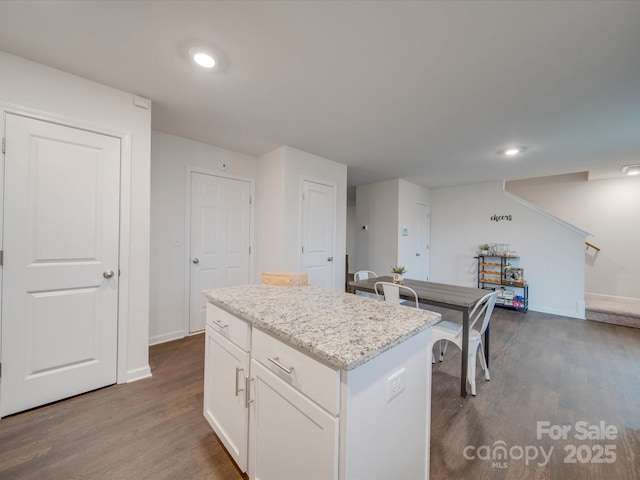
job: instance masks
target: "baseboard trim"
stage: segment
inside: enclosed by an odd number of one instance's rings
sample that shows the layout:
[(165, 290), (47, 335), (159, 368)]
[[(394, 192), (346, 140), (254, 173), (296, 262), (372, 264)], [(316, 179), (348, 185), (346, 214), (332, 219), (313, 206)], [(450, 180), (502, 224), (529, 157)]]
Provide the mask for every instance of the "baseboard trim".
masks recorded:
[(149, 364), (148, 366), (143, 367), (133, 370), (127, 372), (127, 383), (129, 383), (147, 378), (151, 377), (152, 375)]
[(612, 300), (631, 301), (640, 301), (640, 298), (628, 297), (612, 295), (602, 294), (593, 293), (585, 292), (585, 297), (587, 296), (598, 297), (604, 298)]
[(553, 309), (531, 305), (530, 305), (528, 310), (542, 313), (556, 315), (561, 316), (583, 320), (585, 320), (585, 316), (583, 311), (582, 316), (577, 312)]
[(184, 338), (184, 332), (185, 331), (181, 330), (176, 331), (152, 337), (149, 338), (149, 346), (151, 346), (179, 339)]

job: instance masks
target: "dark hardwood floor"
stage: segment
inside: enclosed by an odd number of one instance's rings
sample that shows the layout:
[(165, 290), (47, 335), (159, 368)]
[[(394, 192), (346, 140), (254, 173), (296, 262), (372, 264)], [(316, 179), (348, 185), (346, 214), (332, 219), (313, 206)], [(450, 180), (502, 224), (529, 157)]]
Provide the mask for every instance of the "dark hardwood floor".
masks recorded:
[[(460, 358), (457, 349), (448, 349), (444, 363), (436, 362), (433, 371), (431, 463), (431, 479), (596, 479), (619, 480), (640, 478), (640, 330), (531, 312), (524, 314), (496, 308), (491, 321), (491, 381), (487, 382), (479, 373), (476, 380), (477, 396), (464, 400), (456, 395)], [(581, 439), (584, 429), (602, 422), (619, 432), (613, 440)], [(548, 422), (548, 426), (570, 427), (565, 439), (552, 440), (545, 431), (538, 435), (537, 422)], [(484, 459), (501, 444), (508, 450), (506, 460)], [(613, 463), (597, 463), (612, 455), (603, 455), (607, 444), (609, 452), (616, 453)], [(546, 464), (541, 449), (549, 460)], [(519, 458), (523, 451), (526, 458)]]
[(0, 420), (0, 479), (67, 480), (124, 480), (201, 479), (234, 480), (243, 478), (202, 415), (204, 344), (203, 335), (195, 335), (184, 339), (150, 347), (150, 361), (153, 377), (128, 384), (108, 387)]
[[(431, 479), (638, 479), (640, 475), (640, 330), (531, 312), (524, 314), (497, 308), (492, 319), (491, 370), (492, 380), (488, 382), (478, 373), (477, 396), (462, 400), (458, 395), (459, 353), (451, 346), (444, 361), (433, 366)], [(0, 420), (0, 479), (100, 479), (244, 479), (202, 416), (203, 337), (199, 335), (150, 348), (152, 378), (128, 384), (109, 387)], [(604, 421), (613, 440), (576, 439), (576, 421), (598, 426)], [(548, 422), (549, 427), (571, 427), (566, 439), (552, 440), (547, 433), (537, 439), (537, 422)], [(484, 460), (501, 446), (506, 447), (507, 458)], [(616, 457), (612, 463), (595, 463), (611, 457), (612, 451)], [(448, 317), (455, 317), (456, 312), (445, 312)], [(541, 449), (550, 460), (545, 463)], [(519, 458), (527, 454), (534, 459)], [(564, 463), (575, 458), (576, 463)]]

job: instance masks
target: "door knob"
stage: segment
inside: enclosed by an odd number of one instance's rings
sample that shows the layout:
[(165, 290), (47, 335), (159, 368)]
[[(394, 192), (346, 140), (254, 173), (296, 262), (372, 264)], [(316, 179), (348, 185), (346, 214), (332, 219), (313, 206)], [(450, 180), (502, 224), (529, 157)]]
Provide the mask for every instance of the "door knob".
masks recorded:
[(103, 272), (103, 277), (107, 279), (108, 279), (114, 276), (114, 271), (112, 270), (108, 270)]
[(331, 257), (328, 257), (327, 261), (332, 262), (333, 260), (333, 256), (329, 256)]
[(422, 255), (420, 253), (416, 253), (416, 257), (418, 257)]
[(192, 259), (192, 263), (194, 264), (198, 264), (199, 263), (199, 259), (196, 257)]

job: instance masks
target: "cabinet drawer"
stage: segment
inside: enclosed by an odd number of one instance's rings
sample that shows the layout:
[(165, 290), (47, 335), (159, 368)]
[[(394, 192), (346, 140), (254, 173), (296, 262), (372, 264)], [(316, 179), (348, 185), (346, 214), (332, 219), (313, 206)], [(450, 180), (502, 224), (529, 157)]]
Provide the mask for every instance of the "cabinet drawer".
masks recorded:
[(252, 357), (261, 363), (280, 378), (334, 415), (339, 415), (339, 398), (340, 376), (339, 371), (323, 364), (266, 333), (254, 327), (252, 335)]
[(249, 323), (233, 315), (210, 303), (206, 304), (206, 323), (217, 332), (241, 348), (245, 351), (250, 351), (250, 327)]

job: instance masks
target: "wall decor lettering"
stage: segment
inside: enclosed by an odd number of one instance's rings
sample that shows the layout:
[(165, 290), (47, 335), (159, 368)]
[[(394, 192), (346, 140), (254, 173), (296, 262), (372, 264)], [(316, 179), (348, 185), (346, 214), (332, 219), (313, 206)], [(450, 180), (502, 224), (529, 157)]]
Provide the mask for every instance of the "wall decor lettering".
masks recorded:
[(495, 214), (489, 219), (492, 221), (498, 222), (502, 220), (511, 221), (512, 221), (512, 216), (511, 214), (507, 215), (501, 215)]

